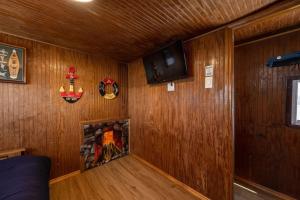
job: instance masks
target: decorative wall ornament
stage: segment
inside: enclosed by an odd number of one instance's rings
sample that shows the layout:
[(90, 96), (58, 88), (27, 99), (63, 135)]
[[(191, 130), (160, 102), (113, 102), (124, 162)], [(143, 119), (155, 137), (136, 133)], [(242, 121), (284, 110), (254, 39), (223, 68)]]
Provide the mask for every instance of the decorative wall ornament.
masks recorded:
[(3, 82), (22, 83), (26, 83), (26, 76), (25, 63), (26, 49), (22, 47), (19, 47), (0, 43), (0, 81)]
[[(105, 99), (109, 99), (109, 100), (113, 99), (117, 97), (119, 93), (119, 87), (118, 85), (114, 80), (109, 78), (106, 78), (100, 82), (99, 87), (99, 91), (102, 97), (103, 96)], [(113, 92), (112, 93), (108, 93), (107, 95), (105, 87), (109, 85), (112, 85), (113, 89)]]
[(79, 88), (78, 93), (74, 92), (74, 85), (75, 79), (77, 79), (80, 77), (74, 73), (76, 72), (76, 71), (74, 66), (71, 66), (70, 65), (68, 74), (66, 75), (66, 79), (69, 79), (70, 84), (69, 88), (69, 92), (66, 92), (63, 86), (61, 86), (59, 92), (60, 90), (60, 96), (64, 98), (64, 100), (70, 103), (74, 103), (78, 101), (81, 97), (83, 93), (83, 92), (82, 88)]

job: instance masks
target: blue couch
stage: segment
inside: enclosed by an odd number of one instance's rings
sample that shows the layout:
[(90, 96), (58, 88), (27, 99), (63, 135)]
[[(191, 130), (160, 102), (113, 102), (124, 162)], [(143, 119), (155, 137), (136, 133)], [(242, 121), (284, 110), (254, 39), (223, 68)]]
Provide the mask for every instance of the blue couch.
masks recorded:
[(46, 157), (34, 156), (20, 156), (18, 157), (9, 158), (4, 160), (0, 160), (0, 200), (49, 200), (49, 189), (48, 184), (50, 169), (50, 159)]

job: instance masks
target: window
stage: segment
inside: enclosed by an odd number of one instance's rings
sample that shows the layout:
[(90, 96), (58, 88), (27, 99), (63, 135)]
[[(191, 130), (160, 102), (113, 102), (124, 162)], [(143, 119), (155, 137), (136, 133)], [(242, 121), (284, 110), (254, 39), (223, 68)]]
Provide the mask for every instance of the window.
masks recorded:
[(288, 85), (287, 98), (287, 123), (289, 126), (298, 127), (300, 128), (300, 77), (290, 77), (288, 80), (287, 87)]

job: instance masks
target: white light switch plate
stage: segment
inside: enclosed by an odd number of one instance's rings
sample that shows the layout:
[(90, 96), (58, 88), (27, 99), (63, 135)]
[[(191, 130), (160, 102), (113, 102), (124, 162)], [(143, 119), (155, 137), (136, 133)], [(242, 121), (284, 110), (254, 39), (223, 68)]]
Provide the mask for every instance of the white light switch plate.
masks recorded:
[(205, 88), (213, 88), (213, 77), (205, 77)]
[(175, 83), (173, 82), (169, 82), (167, 85), (167, 91), (170, 92), (175, 91)]

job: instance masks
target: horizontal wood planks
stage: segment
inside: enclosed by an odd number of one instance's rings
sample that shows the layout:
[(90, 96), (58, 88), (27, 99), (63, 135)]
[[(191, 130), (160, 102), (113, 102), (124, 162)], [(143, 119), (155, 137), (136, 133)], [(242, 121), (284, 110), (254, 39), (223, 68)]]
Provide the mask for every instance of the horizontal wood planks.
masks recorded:
[(238, 44), (262, 37), (270, 36), (270, 35), (290, 30), (291, 29), (299, 28), (300, 26), (300, 0), (298, 6), (294, 6), (294, 8), (290, 9), (285, 10), (287, 11), (278, 12), (278, 14), (274, 14), (271, 16), (263, 18), (262, 19), (252, 23), (245, 26), (243, 26), (234, 31), (235, 35), (235, 40), (237, 44)]
[(101, 53), (118, 60), (125, 61), (130, 61), (139, 57), (150, 51), (175, 39), (185, 39), (200, 34), (246, 15), (277, 1), (275, 0), (254, 0), (248, 1), (224, 0), (220, 1), (212, 0), (170, 0), (166, 1), (156, 0), (112, 0), (106, 1), (95, 0), (89, 3), (80, 3), (73, 0), (37, 0), (13, 0), (0, 2), (0, 27), (1, 31), (20, 36), (80, 50), (86, 52), (97, 54)]
[[(143, 66), (142, 59), (131, 62), (128, 67), (129, 75), (129, 116), (131, 120), (131, 151), (147, 161), (208, 197), (214, 200), (228, 200), (232, 198), (233, 154), (233, 142), (231, 112), (231, 90), (233, 86), (233, 70), (230, 63), (233, 42), (230, 30), (221, 30), (185, 43), (186, 54), (188, 65), (193, 74), (192, 78), (176, 82), (176, 92), (167, 92), (166, 84), (154, 85), (147, 85)], [(204, 89), (204, 66), (214, 64), (214, 78), (213, 89)]]
[[(0, 150), (24, 147), (33, 154), (38, 155), (46, 155), (50, 157), (52, 161), (52, 165), (51, 178), (63, 175), (79, 169), (79, 160), (80, 136), (81, 132), (80, 121), (92, 120), (110, 118), (122, 118), (127, 117), (127, 67), (123, 64), (119, 64), (115, 61), (102, 57), (98, 57), (32, 41), (26, 40), (3, 34), (0, 34), (0, 42), (11, 44), (19, 46), (24, 46), (27, 50), (27, 84), (22, 84), (0, 83)], [(70, 104), (64, 101), (59, 95), (59, 88), (63, 85), (68, 89), (69, 82), (65, 78), (68, 68), (72, 64), (76, 67), (79, 79), (75, 81), (75, 89), (81, 86), (84, 92), (83, 96), (76, 104)], [(100, 96), (98, 89), (98, 82), (105, 77), (111, 77), (119, 83), (120, 87), (120, 95), (116, 99), (109, 101)]]
[(300, 129), (290, 128), (285, 125), (286, 103), (286, 81), (288, 76), (293, 76), (300, 75), (300, 66), (296, 65), (288, 67), (282, 67), (270, 69), (266, 67), (267, 60), (271, 57), (300, 50), (300, 31), (293, 33), (257, 42), (247, 45), (239, 47), (235, 49), (235, 75), (236, 121), (235, 170), (237, 175), (248, 180), (270, 188), (274, 190), (291, 196), (300, 199)]

